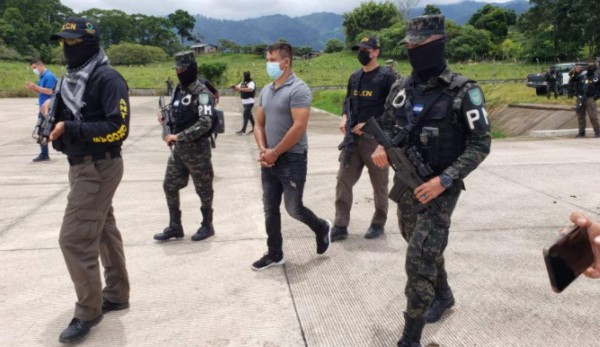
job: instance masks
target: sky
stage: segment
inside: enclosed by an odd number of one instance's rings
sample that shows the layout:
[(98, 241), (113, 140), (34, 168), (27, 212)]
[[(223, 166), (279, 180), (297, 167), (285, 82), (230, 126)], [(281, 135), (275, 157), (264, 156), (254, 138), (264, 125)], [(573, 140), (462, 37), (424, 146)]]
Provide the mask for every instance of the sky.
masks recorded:
[[(340, 14), (350, 11), (366, 0), (169, 0), (152, 0), (134, 1), (112, 0), (61, 0), (62, 4), (72, 9), (77, 13), (91, 8), (110, 9), (118, 9), (130, 14), (139, 13), (147, 15), (159, 16), (168, 15), (178, 9), (182, 9), (193, 15), (199, 14), (213, 18), (238, 20), (276, 14), (283, 14), (295, 17), (317, 12), (332, 12)], [(418, 1), (418, 7), (423, 7), (428, 4), (447, 4), (456, 3), (463, 0), (411, 0), (414, 2)], [(476, 0), (480, 2), (490, 3), (488, 2), (503, 3), (511, 0)]]

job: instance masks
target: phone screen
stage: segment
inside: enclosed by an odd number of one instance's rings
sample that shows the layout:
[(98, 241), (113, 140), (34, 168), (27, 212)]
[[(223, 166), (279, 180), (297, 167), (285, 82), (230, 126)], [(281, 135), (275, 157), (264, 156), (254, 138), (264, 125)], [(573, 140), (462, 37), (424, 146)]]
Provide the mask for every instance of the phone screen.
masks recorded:
[(555, 243), (544, 249), (544, 256), (552, 288), (556, 292), (561, 292), (593, 263), (594, 257), (587, 231), (587, 229), (576, 226), (561, 236)]

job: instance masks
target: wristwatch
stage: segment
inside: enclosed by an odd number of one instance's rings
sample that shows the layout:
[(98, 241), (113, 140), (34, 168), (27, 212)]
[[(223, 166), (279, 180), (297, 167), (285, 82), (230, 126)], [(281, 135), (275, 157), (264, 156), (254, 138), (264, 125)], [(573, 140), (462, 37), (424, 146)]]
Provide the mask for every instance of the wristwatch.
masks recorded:
[(449, 188), (453, 184), (453, 180), (449, 175), (442, 173), (440, 176), (440, 181), (441, 185), (445, 188)]

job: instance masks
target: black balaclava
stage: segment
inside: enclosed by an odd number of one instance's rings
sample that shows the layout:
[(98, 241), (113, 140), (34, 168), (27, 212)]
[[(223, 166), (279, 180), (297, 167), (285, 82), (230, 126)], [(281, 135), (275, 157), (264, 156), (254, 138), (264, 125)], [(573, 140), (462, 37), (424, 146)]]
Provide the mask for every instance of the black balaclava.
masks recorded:
[(96, 55), (97, 55), (100, 50), (100, 41), (97, 37), (93, 37), (83, 36), (84, 41), (78, 44), (70, 46), (66, 44), (63, 45), (63, 51), (65, 59), (68, 69), (75, 69), (80, 67), (89, 60)]
[(596, 66), (594, 65), (588, 65), (587, 72), (588, 75), (592, 75), (594, 74), (596, 70)]
[(243, 75), (244, 82), (250, 82), (251, 80), (251, 76), (250, 72), (244, 72)]
[(406, 49), (410, 64), (417, 75), (423, 82), (428, 81), (430, 77), (438, 76), (443, 72), (446, 67), (446, 62), (444, 56), (446, 39), (442, 38), (412, 49)]
[(178, 78), (181, 84), (185, 87), (189, 86), (191, 83), (197, 80), (198, 73), (197, 64), (198, 63), (194, 62), (190, 64), (189, 64), (185, 70), (179, 73), (177, 73)]
[(370, 63), (371, 60), (370, 53), (369, 51), (359, 51), (358, 54), (358, 59), (361, 64), (361, 65), (365, 66)]

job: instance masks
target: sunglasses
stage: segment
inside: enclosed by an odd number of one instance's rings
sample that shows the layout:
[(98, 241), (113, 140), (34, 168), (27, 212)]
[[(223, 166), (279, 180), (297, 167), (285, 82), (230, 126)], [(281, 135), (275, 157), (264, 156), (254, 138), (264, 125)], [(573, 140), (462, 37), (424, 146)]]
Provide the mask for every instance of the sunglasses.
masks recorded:
[(60, 38), (58, 41), (60, 47), (62, 47), (65, 45), (69, 46), (73, 46), (79, 44), (84, 41), (82, 38), (68, 39)]

